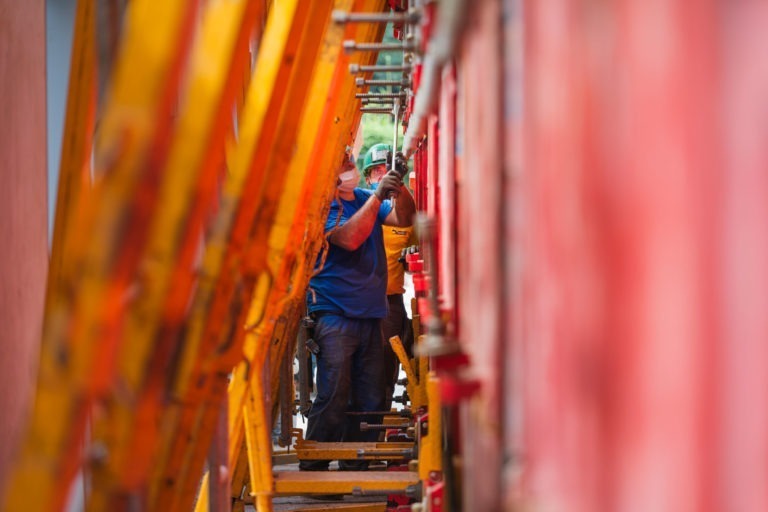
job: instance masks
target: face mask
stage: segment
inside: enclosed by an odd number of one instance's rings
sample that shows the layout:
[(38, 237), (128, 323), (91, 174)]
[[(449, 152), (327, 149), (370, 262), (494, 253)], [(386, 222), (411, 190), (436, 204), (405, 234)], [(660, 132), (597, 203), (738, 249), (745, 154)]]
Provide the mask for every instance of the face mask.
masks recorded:
[(357, 170), (353, 169), (339, 174), (339, 178), (341, 182), (337, 187), (340, 192), (352, 192), (356, 186), (358, 182), (358, 175)]
[(370, 185), (370, 189), (374, 191), (377, 189), (379, 183), (377, 182), (375, 183), (371, 183)]

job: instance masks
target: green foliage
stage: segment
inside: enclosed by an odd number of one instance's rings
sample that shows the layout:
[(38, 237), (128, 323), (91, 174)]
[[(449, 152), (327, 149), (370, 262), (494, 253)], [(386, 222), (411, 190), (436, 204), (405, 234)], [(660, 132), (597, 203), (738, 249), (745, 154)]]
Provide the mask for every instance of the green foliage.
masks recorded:
[[(403, 62), (403, 52), (398, 51), (394, 52), (379, 52), (376, 63), (379, 65), (401, 65)], [(393, 33), (392, 24), (388, 24), (385, 30), (384, 38), (382, 42), (387, 43), (392, 43), (399, 42), (399, 40), (395, 39), (392, 34)], [(399, 73), (380, 73), (378, 72), (373, 74), (372, 78), (377, 79), (390, 79), (399, 78), (403, 75)], [(392, 88), (388, 86), (372, 86), (370, 92), (391, 92)]]
[[(362, 119), (363, 144), (357, 159), (357, 166), (362, 169), (363, 159), (369, 148), (375, 144), (380, 143), (386, 143), (391, 145), (393, 140), (393, 127), (392, 116), (385, 114), (366, 114)], [(398, 151), (402, 146), (402, 132), (398, 132)]]

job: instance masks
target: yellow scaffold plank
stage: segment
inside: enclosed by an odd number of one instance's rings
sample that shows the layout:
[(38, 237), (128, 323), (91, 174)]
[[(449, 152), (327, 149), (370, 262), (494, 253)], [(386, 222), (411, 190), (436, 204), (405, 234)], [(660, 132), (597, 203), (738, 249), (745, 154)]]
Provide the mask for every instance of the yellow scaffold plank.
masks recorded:
[(315, 472), (293, 471), (275, 472), (275, 494), (293, 495), (298, 494), (351, 494), (355, 490), (366, 491), (383, 490), (404, 491), (410, 486), (418, 484), (420, 480), (417, 472), (403, 471), (321, 471)]
[(378, 502), (376, 503), (329, 503), (321, 505), (300, 505), (295, 508), (290, 508), (291, 512), (310, 512), (322, 510), (349, 512), (386, 512), (387, 506), (386, 502)]
[(443, 451), (442, 426), (442, 404), (439, 389), (439, 378), (434, 371), (430, 371), (422, 380), (425, 380), (426, 389), (429, 411), (429, 423), (427, 435), (422, 438), (419, 450), (419, 475), (424, 481), (428, 480), (430, 473), (437, 472), (442, 472), (443, 467), (442, 462)]
[(357, 459), (372, 460), (396, 460), (406, 458), (413, 458), (414, 443), (403, 443), (391, 442), (387, 443), (365, 442), (322, 442), (304, 441), (296, 446), (296, 454), (300, 460), (353, 460)]
[(417, 376), (411, 362), (408, 358), (405, 349), (399, 336), (392, 336), (389, 341), (392, 348), (406, 373), (407, 379), (406, 389), (411, 402), (411, 408), (416, 411), (421, 407), (427, 405), (427, 394), (426, 381)]
[(271, 445), (264, 447), (264, 439), (259, 439), (266, 434), (267, 440), (271, 431), (271, 423), (268, 419), (265, 403), (258, 397), (263, 397), (265, 393), (262, 379), (251, 379), (251, 391), (249, 395), (249, 399), (243, 407), (243, 416), (242, 420), (245, 427), (246, 444), (248, 457), (251, 488), (251, 493), (255, 500), (256, 507), (258, 512), (271, 512), (272, 508), (271, 501), (272, 492)]
[(154, 176), (167, 151), (166, 138), (186, 47), (189, 43), (196, 8), (195, 3), (177, 0), (159, 3), (148, 0), (133, 0), (125, 10), (126, 26), (118, 60), (113, 73), (95, 147), (94, 188), (74, 222), (67, 229), (67, 261), (63, 267), (77, 270), (63, 275), (49, 288), (35, 406), (19, 461), (16, 465), (6, 498), (7, 510), (62, 510), (73, 477), (84, 461), (80, 453), (88, 413), (94, 401), (110, 392), (115, 365), (115, 356), (124, 339), (120, 328), (126, 303), (131, 300), (138, 252), (146, 237), (146, 221), (151, 215), (155, 190), (150, 176)]

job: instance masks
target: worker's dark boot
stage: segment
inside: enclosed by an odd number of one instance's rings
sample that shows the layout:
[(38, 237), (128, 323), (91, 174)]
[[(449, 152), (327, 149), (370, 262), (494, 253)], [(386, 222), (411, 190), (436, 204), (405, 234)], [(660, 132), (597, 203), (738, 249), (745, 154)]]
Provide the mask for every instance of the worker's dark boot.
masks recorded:
[(339, 471), (367, 471), (369, 463), (368, 461), (350, 460), (339, 460)]
[(303, 460), (299, 462), (299, 470), (304, 471), (328, 471), (330, 461), (326, 460)]

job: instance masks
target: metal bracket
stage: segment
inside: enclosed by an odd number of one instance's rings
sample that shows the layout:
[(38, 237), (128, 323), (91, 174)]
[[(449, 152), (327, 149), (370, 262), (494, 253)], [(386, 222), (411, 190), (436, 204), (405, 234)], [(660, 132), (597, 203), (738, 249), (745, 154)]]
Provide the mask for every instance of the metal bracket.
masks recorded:
[(388, 114), (392, 115), (393, 113), (392, 108), (380, 107), (363, 107), (359, 110), (363, 113), (376, 114)]
[(416, 50), (416, 44), (411, 41), (400, 43), (359, 43), (353, 40), (347, 40), (343, 42), (343, 48), (346, 53), (350, 53), (356, 51), (395, 51), (412, 52)]
[(379, 23), (386, 24), (391, 23), (404, 24), (415, 24), (419, 23), (421, 16), (420, 12), (414, 10), (407, 12), (373, 13), (354, 13), (337, 10), (333, 10), (331, 17), (334, 22), (339, 24), (354, 23)]
[(357, 77), (355, 80), (356, 87), (362, 87), (366, 85), (373, 86), (393, 86), (408, 87), (411, 85), (411, 81), (406, 79), (400, 80), (392, 80), (370, 79), (365, 79), (361, 77)]
[(357, 98), (371, 100), (391, 100), (405, 96), (406, 94), (404, 91), (396, 93), (356, 93), (355, 96)]
[(349, 69), (350, 73), (355, 74), (370, 72), (410, 72), (412, 65), (409, 63), (405, 63), (401, 65), (377, 65), (379, 64), (370, 65), (350, 64)]

